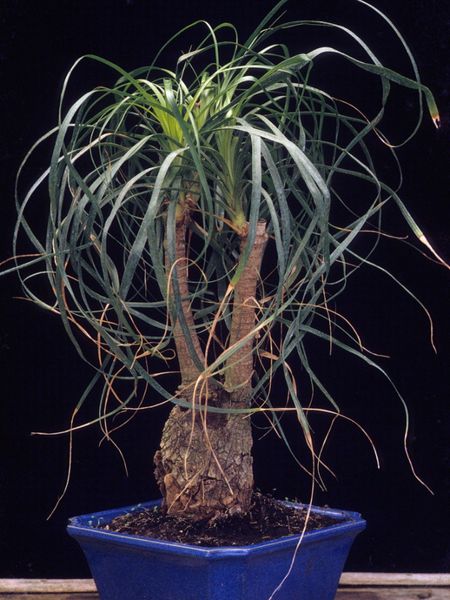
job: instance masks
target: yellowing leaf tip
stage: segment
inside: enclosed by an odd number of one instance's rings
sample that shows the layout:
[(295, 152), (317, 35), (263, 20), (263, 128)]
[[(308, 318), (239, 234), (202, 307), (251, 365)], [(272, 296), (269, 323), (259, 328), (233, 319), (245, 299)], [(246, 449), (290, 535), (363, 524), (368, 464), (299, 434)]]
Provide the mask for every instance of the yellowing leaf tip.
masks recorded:
[(436, 112), (436, 113), (432, 115), (432, 119), (434, 124), (437, 129), (439, 129), (441, 125), (441, 121), (439, 113)]

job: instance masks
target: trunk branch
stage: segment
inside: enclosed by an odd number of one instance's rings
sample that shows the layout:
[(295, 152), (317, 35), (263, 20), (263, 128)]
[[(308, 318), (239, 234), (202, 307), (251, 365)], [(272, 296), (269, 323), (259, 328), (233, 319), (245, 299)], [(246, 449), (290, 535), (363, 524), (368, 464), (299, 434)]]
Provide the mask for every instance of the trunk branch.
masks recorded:
[[(247, 341), (228, 358), (225, 379), (225, 387), (230, 393), (232, 402), (246, 405), (252, 388), (252, 381), (254, 357), (253, 353), (254, 337), (250, 335), (255, 324), (257, 303), (256, 298), (257, 285), (260, 275), (260, 268), (268, 237), (267, 234), (265, 221), (259, 221), (257, 225), (255, 239), (245, 267), (234, 289), (234, 293), (229, 343), (229, 349), (237, 344), (248, 335)], [(248, 239), (246, 233), (241, 238), (241, 253), (245, 250)]]
[[(187, 224), (189, 217), (189, 209), (183, 206), (176, 218), (175, 247), (175, 263), (172, 269), (176, 271), (179, 292), (181, 300), (181, 307), (185, 322), (189, 330), (193, 347), (200, 362), (204, 364), (205, 359), (196, 330), (189, 297), (188, 276), (188, 260), (186, 256), (186, 236)], [(198, 378), (200, 371), (193, 358), (191, 350), (184, 334), (179, 318), (172, 320), (173, 335), (179, 364), (181, 376), (181, 387), (191, 386)], [(167, 250), (166, 253), (166, 267), (168, 275), (171, 273), (172, 265), (170, 265)], [(169, 288), (171, 295), (173, 292), (173, 285), (171, 282)]]

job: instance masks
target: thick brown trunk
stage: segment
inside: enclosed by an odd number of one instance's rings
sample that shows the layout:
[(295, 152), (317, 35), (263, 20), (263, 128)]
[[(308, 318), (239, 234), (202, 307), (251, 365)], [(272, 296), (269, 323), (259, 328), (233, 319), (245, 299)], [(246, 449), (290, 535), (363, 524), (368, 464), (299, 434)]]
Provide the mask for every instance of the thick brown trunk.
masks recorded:
[[(244, 513), (249, 510), (253, 488), (252, 450), (252, 436), (250, 418), (240, 415), (207, 412), (206, 406), (224, 407), (249, 404), (241, 402), (251, 388), (253, 365), (252, 349), (254, 340), (249, 340), (234, 356), (227, 373), (227, 391), (211, 383), (206, 391), (199, 386), (194, 395), (195, 383), (200, 373), (192, 359), (180, 325), (175, 324), (173, 329), (182, 378), (178, 396), (191, 405), (197, 406), (197, 411), (174, 406), (167, 420), (163, 432), (160, 448), (155, 456), (155, 475), (164, 499), (163, 505), (169, 514), (184, 515), (196, 520), (217, 518), (229, 514)], [(259, 225), (257, 238), (245, 268), (234, 292), (232, 329), (230, 335), (230, 343), (236, 343), (251, 330), (255, 321), (255, 297), (261, 259), (266, 239), (265, 227)], [(177, 270), (180, 292), (183, 297), (188, 298), (187, 269), (185, 262), (185, 219), (177, 229), (177, 258), (179, 266)], [(182, 302), (184, 315), (191, 332), (194, 322), (188, 300)], [(197, 335), (192, 335), (198, 357), (203, 361), (204, 357)], [(242, 251), (247, 241), (244, 237), (240, 246)]]
[[(185, 322), (190, 332), (192, 344), (199, 361), (204, 364), (204, 356), (196, 330), (189, 299), (188, 274), (188, 261), (186, 257), (186, 225), (189, 218), (189, 212), (187, 208), (182, 208), (176, 222), (175, 241), (175, 261), (174, 265), (170, 265), (166, 252), (166, 265), (167, 273), (172, 275), (171, 279), (173, 280), (173, 271), (175, 271), (177, 276), (178, 288), (181, 299), (181, 306)], [(184, 336), (182, 327), (178, 317), (173, 324), (173, 334), (181, 376), (181, 383), (182, 387), (189, 386), (195, 382), (201, 372), (195, 363), (188, 343)], [(173, 293), (173, 284), (170, 287), (170, 293)]]
[(252, 456), (251, 458), (252, 437), (250, 420), (239, 415), (201, 413), (174, 407), (171, 412), (164, 428), (160, 448), (155, 457), (155, 472), (164, 500), (164, 506), (168, 513), (187, 516), (195, 520), (212, 519), (229, 514), (244, 513), (248, 511), (253, 487)]
[[(231, 330), (230, 331), (229, 348), (238, 346), (239, 342), (248, 336), (246, 340), (228, 360), (225, 381), (225, 388), (230, 391), (232, 402), (246, 407), (248, 397), (252, 388), (252, 377), (254, 366), (254, 356), (253, 352), (254, 338), (251, 334), (254, 327), (257, 307), (256, 293), (262, 259), (267, 241), (266, 225), (265, 221), (259, 221), (257, 226), (255, 239), (245, 267), (234, 289)], [(241, 254), (247, 245), (247, 235), (241, 235)]]

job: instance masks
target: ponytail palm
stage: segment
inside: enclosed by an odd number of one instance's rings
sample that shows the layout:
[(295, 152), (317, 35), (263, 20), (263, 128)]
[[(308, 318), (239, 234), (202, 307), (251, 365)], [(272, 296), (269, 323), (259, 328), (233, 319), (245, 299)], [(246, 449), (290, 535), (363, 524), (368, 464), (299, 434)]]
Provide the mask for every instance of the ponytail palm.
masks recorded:
[[(95, 370), (94, 379), (73, 413), (71, 432), (86, 425), (75, 418), (83, 403), (95, 398), (99, 404), (97, 422), (108, 439), (140, 409), (166, 401), (173, 404), (155, 460), (156, 474), (167, 511), (198, 519), (248, 511), (253, 487), (251, 413), (264, 410), (284, 440), (278, 402), (287, 396), (316, 462), (317, 454), (308, 421), (309, 396), (297, 372), (330, 403), (330, 414), (340, 410), (309, 364), (307, 342), (310, 337), (322, 339), (371, 363), (346, 319), (336, 320), (331, 331), (330, 305), (346, 287), (347, 278), (363, 263), (374, 265), (368, 257), (379, 238), (382, 210), (394, 202), (417, 237), (428, 244), (393, 187), (380, 180), (371, 150), (374, 141), (386, 142), (379, 129), (392, 84), (412, 89), (426, 103), (435, 122), (438, 118), (431, 92), (421, 84), (413, 61), (413, 80), (385, 68), (364, 42), (352, 32), (332, 23), (305, 21), (271, 24), (285, 0), (280, 1), (246, 42), (240, 43), (232, 25), (192, 24), (182, 34), (203, 28), (205, 35), (196, 48), (181, 56), (173, 72), (153, 65), (130, 72), (94, 55), (82, 58), (107, 66), (118, 77), (113, 87), (98, 87), (79, 98), (68, 110), (64, 104), (71, 71), (64, 84), (58, 126), (39, 142), (55, 137), (50, 165), (25, 195), (20, 195), (15, 245), (25, 232), (36, 256), (18, 267), (28, 298), (59, 315), (79, 353)], [(329, 54), (339, 56), (342, 66), (369, 73), (379, 96), (379, 108), (369, 117), (314, 84), (315, 73)], [(358, 58), (327, 46), (293, 55), (279, 40), (287, 29), (312, 27), (336, 29), (353, 40)], [(27, 216), (30, 203), (41, 203), (48, 217), (45, 234), (35, 231)], [(354, 240), (366, 229), (376, 234), (364, 257), (354, 247)], [(35, 291), (35, 278), (48, 280), (52, 299)], [(95, 345), (95, 353), (80, 341), (83, 336)]]

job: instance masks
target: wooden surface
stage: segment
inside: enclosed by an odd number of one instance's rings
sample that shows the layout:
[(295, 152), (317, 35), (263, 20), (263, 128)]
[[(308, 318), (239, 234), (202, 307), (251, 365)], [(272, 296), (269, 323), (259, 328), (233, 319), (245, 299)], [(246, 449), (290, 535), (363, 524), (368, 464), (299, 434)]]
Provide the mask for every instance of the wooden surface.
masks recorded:
[[(365, 589), (338, 590), (336, 600), (450, 600), (450, 589), (439, 589), (419, 588), (412, 590), (405, 588), (369, 588)], [(95, 593), (88, 593), (50, 594), (44, 593), (32, 594), (5, 594), (1, 593), (0, 598), (6, 600), (98, 600), (99, 596)]]
[[(362, 589), (338, 590), (336, 600), (450, 600), (450, 589), (440, 589), (418, 588), (413, 590), (405, 588), (368, 588)], [(4, 600), (99, 600), (99, 596), (95, 593), (46, 594), (48, 593), (5, 594), (1, 593), (0, 598)]]
[[(335, 600), (450, 600), (450, 588), (392, 588), (372, 587), (368, 588), (339, 589)], [(66, 600), (74, 600), (69, 595)], [(84, 596), (83, 600), (87, 600), (90, 596)], [(96, 597), (91, 595), (91, 599)]]
[[(450, 600), (450, 574), (394, 574), (372, 573), (344, 573), (341, 580), (336, 600)], [(0, 599), (8, 600), (99, 600), (93, 580), (53, 580), (31, 579), (0, 579)]]

